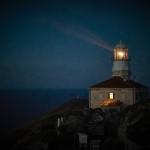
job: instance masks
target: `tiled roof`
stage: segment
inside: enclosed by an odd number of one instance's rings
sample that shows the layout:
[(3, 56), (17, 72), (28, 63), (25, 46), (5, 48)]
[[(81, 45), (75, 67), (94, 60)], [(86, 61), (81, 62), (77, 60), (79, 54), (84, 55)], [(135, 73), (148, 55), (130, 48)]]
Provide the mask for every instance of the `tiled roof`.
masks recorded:
[(148, 88), (148, 87), (132, 80), (126, 80), (126, 81), (123, 79), (119, 77), (113, 77), (109, 79), (96, 84), (89, 87), (90, 88)]
[(104, 101), (99, 105), (104, 106), (120, 106), (122, 102), (116, 101)]

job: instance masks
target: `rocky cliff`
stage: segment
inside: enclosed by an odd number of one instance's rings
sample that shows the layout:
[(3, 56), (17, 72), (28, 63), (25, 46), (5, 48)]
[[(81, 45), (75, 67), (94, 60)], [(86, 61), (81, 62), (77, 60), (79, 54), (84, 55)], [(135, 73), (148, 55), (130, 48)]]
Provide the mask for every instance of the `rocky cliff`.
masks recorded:
[(133, 150), (150, 149), (150, 141), (149, 143), (150, 135), (150, 99), (142, 99), (137, 103), (133, 105), (126, 108), (121, 114), (119, 119), (120, 123), (118, 127), (118, 135), (119, 139), (123, 141), (125, 146), (125, 149), (128, 150)]
[[(100, 149), (105, 150), (146, 150), (150, 149), (149, 138), (150, 140), (150, 99), (144, 99), (133, 105), (128, 107), (120, 114), (117, 112), (102, 112), (101, 108), (93, 109), (88, 109), (88, 100), (84, 99), (77, 98), (71, 100), (48, 112), (29, 122), (20, 126), (15, 129), (9, 131), (0, 137), (0, 149), (19, 150), (71, 150), (77, 150), (79, 142), (78, 132), (84, 133), (88, 134), (88, 148), (89, 146), (90, 140), (96, 139), (97, 140), (101, 140)], [(63, 116), (63, 122), (61, 122), (61, 126), (57, 128), (57, 119)]]

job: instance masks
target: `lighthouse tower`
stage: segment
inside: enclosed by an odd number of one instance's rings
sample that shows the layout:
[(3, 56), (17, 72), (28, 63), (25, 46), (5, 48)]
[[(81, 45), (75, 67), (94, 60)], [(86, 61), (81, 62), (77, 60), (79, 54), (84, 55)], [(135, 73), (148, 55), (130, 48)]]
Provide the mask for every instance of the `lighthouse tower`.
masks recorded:
[(129, 79), (131, 74), (129, 66), (129, 61), (131, 60), (128, 56), (128, 48), (125, 44), (124, 45), (120, 39), (120, 43), (115, 46), (114, 49), (114, 58), (112, 58), (113, 64), (112, 72), (112, 76), (118, 76), (124, 79), (128, 79), (127, 80)]

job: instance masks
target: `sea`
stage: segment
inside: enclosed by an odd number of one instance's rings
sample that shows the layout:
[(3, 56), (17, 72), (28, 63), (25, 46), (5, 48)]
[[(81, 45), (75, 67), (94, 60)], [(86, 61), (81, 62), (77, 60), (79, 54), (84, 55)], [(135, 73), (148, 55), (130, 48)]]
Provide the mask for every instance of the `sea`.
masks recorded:
[(8, 130), (18, 126), (31, 120), (53, 109), (61, 104), (70, 100), (78, 97), (88, 99), (88, 89), (84, 88), (79, 88), (77, 89), (0, 89), (0, 134)]

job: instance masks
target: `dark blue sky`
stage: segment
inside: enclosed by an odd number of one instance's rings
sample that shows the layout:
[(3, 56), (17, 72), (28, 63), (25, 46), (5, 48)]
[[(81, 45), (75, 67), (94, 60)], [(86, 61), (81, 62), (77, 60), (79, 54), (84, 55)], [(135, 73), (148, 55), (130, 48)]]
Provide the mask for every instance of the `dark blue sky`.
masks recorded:
[(130, 62), (132, 75), (131, 80), (135, 76), (137, 77), (137, 81), (150, 87), (150, 5), (150, 1), (135, 1), (101, 0), (36, 0), (13, 0), (11, 1), (5, 0), (0, 3), (0, 84), (0, 88), (85, 88), (112, 76), (112, 65), (111, 58), (113, 55), (113, 51), (108, 50), (118, 44), (120, 39), (129, 47), (129, 55), (133, 60)]

